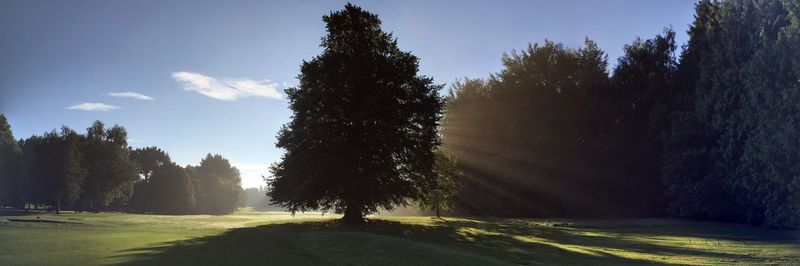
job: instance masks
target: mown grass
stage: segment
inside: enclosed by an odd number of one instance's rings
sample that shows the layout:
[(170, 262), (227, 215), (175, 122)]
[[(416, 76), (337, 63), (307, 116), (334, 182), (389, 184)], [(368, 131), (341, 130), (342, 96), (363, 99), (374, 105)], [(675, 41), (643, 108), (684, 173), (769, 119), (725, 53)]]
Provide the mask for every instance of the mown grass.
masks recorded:
[(774, 230), (742, 225), (692, 222), (665, 219), (619, 220), (517, 219), (405, 217), (372, 217), (366, 226), (348, 226), (340, 224), (329, 215), (311, 214), (292, 216), (285, 213), (244, 211), (222, 216), (193, 215), (185, 216), (146, 215), (113, 213), (39, 214), (4, 213), (0, 218), (0, 265), (324, 265), (425, 265), (580, 264), (585, 265), (614, 264), (800, 264), (800, 231)]

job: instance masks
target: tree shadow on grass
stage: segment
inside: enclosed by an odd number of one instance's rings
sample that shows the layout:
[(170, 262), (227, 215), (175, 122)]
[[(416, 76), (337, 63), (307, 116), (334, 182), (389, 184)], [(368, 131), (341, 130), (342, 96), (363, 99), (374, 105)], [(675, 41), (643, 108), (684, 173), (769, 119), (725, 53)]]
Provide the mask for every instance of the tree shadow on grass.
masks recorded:
[(619, 250), (668, 256), (673, 255), (716, 258), (740, 259), (744, 256), (671, 246), (660, 245), (601, 235), (586, 236), (576, 234), (570, 230), (519, 223), (459, 219), (455, 220), (434, 220), (428, 225), (412, 224), (376, 219), (363, 226), (347, 226), (335, 221), (271, 224), (248, 228), (232, 229), (221, 234), (123, 251), (110, 259), (122, 261), (119, 265), (334, 265), (490, 265), (513, 264), (579, 264), (586, 265), (609, 264), (653, 264), (661, 262), (650, 259), (636, 259), (623, 257), (606, 250)]
[[(589, 257), (589, 260), (578, 262), (595, 264), (595, 259), (600, 257), (599, 261), (612, 262), (617, 259), (621, 259), (618, 254), (626, 254), (624, 262), (638, 262), (652, 264), (669, 262), (668, 257), (674, 257), (693, 258), (702, 260), (743, 261), (755, 261), (759, 259), (746, 254), (737, 254), (705, 249), (687, 247), (671, 242), (660, 242), (653, 239), (659, 237), (670, 239), (681, 236), (672, 231), (660, 231), (649, 228), (641, 229), (641, 232), (648, 232), (647, 236), (653, 238), (643, 239), (637, 232), (631, 232), (626, 229), (594, 229), (566, 228), (549, 226), (535, 225), (528, 222), (515, 222), (511, 220), (499, 220), (494, 222), (483, 220), (456, 220), (444, 222), (438, 222), (437, 225), (458, 228), (461, 234), (452, 237), (471, 240), (477, 245), (483, 245), (487, 248), (498, 247), (504, 247), (508, 250), (513, 250), (520, 247), (526, 247), (523, 252), (515, 252), (516, 257), (523, 261), (539, 261), (543, 259), (547, 261), (561, 262), (559, 253), (542, 250), (540, 246), (549, 246), (586, 254), (603, 254), (607, 256)], [(514, 242), (491, 234), (505, 235), (522, 242)]]

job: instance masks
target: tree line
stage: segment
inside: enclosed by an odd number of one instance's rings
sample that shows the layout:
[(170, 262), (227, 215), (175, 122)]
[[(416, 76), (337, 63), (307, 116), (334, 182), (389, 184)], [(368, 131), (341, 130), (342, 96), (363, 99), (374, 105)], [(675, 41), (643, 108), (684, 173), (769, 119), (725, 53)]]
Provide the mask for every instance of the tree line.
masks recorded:
[(650, 39), (637, 39), (624, 47), (624, 54), (610, 70), (606, 56), (590, 39), (578, 50), (548, 41), (502, 56), (504, 69), (486, 79), (466, 79), (454, 84), (446, 98), (446, 109), (442, 124), (443, 148), (458, 157), (459, 167), (466, 175), (458, 202), (459, 211), (471, 214), (513, 216), (669, 216), (750, 223), (779, 227), (800, 227), (800, 107), (800, 5), (795, 1), (701, 1), (696, 5), (695, 19), (689, 30), (689, 41), (676, 56), (675, 32), (669, 29)]
[[(798, 227), (800, 220), (799, 100), (800, 6), (794, 1), (768, 0), (699, 1), (687, 44), (678, 52), (674, 33), (670, 28), (650, 39), (634, 39), (611, 69), (606, 54), (588, 37), (583, 47), (575, 49), (549, 40), (502, 56), (503, 69), (486, 79), (465, 79), (455, 83), (443, 99), (433, 93), (442, 87), (418, 72), (418, 58), (399, 49), (392, 34), (381, 31), (378, 16), (352, 5), (323, 17), (327, 30), (321, 55), (302, 63), (299, 86), (286, 91), (294, 117), (279, 131), (277, 147), (287, 150), (281, 161), (273, 165), (268, 193), (273, 203), (294, 211), (318, 209), (344, 213), (345, 222), (361, 223), (363, 215), (411, 203), (430, 208), (429, 200), (462, 214), (506, 216), (635, 217), (667, 216), (751, 223), (777, 227)], [(458, 163), (441, 163), (434, 154), (446, 154)], [(455, 167), (445, 171), (437, 168), (449, 165)]]
[(0, 114), (0, 207), (25, 208), (43, 206), (56, 212), (64, 210), (85, 211), (118, 211), (171, 214), (187, 214), (196, 213), (219, 214), (229, 213), (245, 203), (246, 198), (241, 188), (239, 171), (221, 156), (208, 154), (197, 166), (189, 165), (182, 167), (171, 161), (169, 155), (157, 147), (135, 148), (128, 146), (126, 128), (116, 125), (108, 129), (101, 121), (96, 121), (87, 129), (85, 134), (80, 134), (66, 126), (40, 135), (35, 135), (26, 139), (14, 140), (10, 127), (4, 115)]
[[(800, 97), (800, 4), (790, 0), (704, 1), (697, 3), (688, 43), (679, 50), (670, 28), (650, 39), (635, 39), (611, 68), (605, 53), (588, 37), (583, 47), (573, 48), (549, 40), (502, 56), (503, 69), (485, 79), (465, 79), (455, 83), (444, 98), (437, 92), (444, 87), (419, 74), (418, 57), (399, 49), (394, 36), (381, 30), (378, 16), (351, 4), (322, 18), (328, 33), (322, 40), (323, 53), (302, 64), (298, 86), (286, 90), (293, 119), (279, 131), (276, 146), (287, 151), (272, 167), (266, 193), (271, 203), (293, 212), (315, 210), (343, 213), (345, 223), (362, 223), (364, 215), (414, 202), (427, 209), (451, 209), (461, 214), (506, 216), (637, 217), (667, 216), (749, 223), (777, 227), (800, 227)], [(35, 203), (89, 210), (120, 209), (147, 212), (180, 213), (225, 213), (248, 196), (238, 190), (238, 171), (220, 156), (207, 156), (199, 166), (178, 167), (159, 149), (132, 150), (127, 146), (124, 128), (92, 125), (83, 136), (67, 128), (16, 142), (4, 122), (0, 132), (0, 180), (3, 184), (2, 205)], [(168, 198), (170, 205), (147, 202), (156, 197)]]

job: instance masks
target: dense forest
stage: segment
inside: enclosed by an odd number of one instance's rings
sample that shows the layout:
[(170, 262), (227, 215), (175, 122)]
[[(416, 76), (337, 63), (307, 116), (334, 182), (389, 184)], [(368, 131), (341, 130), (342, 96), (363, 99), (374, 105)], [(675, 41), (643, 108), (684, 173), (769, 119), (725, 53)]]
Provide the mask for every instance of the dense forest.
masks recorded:
[(102, 122), (96, 121), (87, 129), (86, 134), (80, 134), (65, 126), (60, 129), (16, 141), (4, 115), (0, 116), (0, 198), (0, 207), (33, 208), (44, 206), (57, 213), (63, 210), (88, 211), (123, 211), (148, 213), (181, 214), (197, 213), (218, 214), (230, 213), (241, 205), (246, 204), (246, 197), (240, 185), (239, 171), (221, 156), (208, 154), (198, 165), (182, 167), (172, 162), (167, 153), (155, 147), (133, 149), (127, 145), (127, 130), (117, 125), (107, 129)]
[(300, 86), (286, 90), (294, 119), (279, 131), (277, 146), (287, 151), (281, 161), (273, 165), (268, 189), (241, 190), (238, 170), (219, 155), (207, 155), (198, 166), (180, 166), (172, 162), (166, 152), (154, 147), (135, 149), (128, 146), (124, 127), (107, 128), (97, 121), (83, 135), (67, 128), (16, 141), (4, 117), (0, 121), (0, 206), (21, 207), (44, 205), (56, 209), (166, 213), (228, 213), (249, 199), (272, 202), (291, 211), (332, 210), (357, 220), (367, 214), (414, 202), (427, 209), (445, 209), (461, 215), (528, 217), (674, 217), (747, 223), (773, 227), (800, 228), (800, 32), (800, 3), (791, 0), (699, 1), (687, 43), (679, 48), (671, 27), (648, 39), (637, 38), (623, 47), (624, 53), (613, 65), (595, 42), (587, 38), (583, 47), (573, 48), (550, 40), (502, 55), (503, 69), (486, 78), (468, 78), (455, 82), (446, 92), (429, 77), (418, 75), (418, 57), (398, 49), (395, 37), (381, 30), (378, 16), (351, 5), (324, 18), (329, 33), (322, 41), (323, 53), (301, 65)]
[(800, 61), (800, 4), (796, 1), (701, 1), (696, 6), (695, 20), (689, 31), (689, 41), (678, 54), (673, 32), (670, 28), (650, 39), (637, 39), (624, 47), (624, 54), (611, 70), (603, 52), (589, 39), (583, 48), (572, 49), (550, 41), (502, 56), (504, 69), (486, 79), (465, 79), (453, 85), (447, 99), (447, 109), (442, 125), (444, 148), (456, 155), (466, 176), (459, 205), (462, 212), (483, 215), (522, 216), (578, 216), (617, 217), (670, 215), (676, 217), (742, 222), (779, 227), (798, 227), (800, 223), (800, 129)]

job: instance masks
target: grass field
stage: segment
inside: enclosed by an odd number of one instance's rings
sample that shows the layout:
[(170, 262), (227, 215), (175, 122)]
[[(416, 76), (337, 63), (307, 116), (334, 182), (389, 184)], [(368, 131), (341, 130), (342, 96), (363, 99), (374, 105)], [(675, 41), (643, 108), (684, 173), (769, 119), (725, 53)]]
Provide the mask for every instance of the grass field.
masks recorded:
[(426, 265), (579, 264), (586, 265), (609, 264), (800, 264), (800, 231), (772, 230), (742, 225), (702, 223), (663, 219), (625, 220), (513, 219), (403, 217), (373, 217), (366, 226), (356, 227), (342, 225), (334, 221), (330, 215), (304, 214), (293, 217), (285, 213), (241, 211), (231, 215), (217, 216), (198, 215), (173, 216), (108, 213), (26, 214), (18, 212), (3, 212), (0, 218), (0, 265), (322, 265), (390, 265), (397, 264)]

